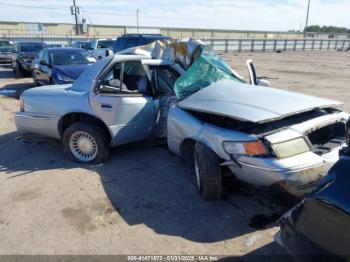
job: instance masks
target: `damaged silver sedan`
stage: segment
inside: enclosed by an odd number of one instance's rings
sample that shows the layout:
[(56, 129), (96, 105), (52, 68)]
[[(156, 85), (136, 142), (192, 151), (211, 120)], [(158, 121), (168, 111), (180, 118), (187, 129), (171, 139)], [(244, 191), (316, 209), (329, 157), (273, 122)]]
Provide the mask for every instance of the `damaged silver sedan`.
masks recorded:
[(345, 124), (349, 115), (337, 109), (342, 103), (267, 87), (269, 83), (257, 77), (252, 63), (248, 62), (250, 84), (246, 83), (243, 79), (210, 49), (198, 41), (190, 41), (185, 42), (165, 43), (159, 42), (143, 47), (127, 50), (110, 57), (103, 59), (84, 72), (73, 85), (49, 86), (28, 90), (22, 94), (20, 111), (14, 116), (18, 130), (61, 139), (65, 153), (70, 159), (83, 163), (100, 163), (106, 160), (111, 147), (153, 138), (167, 138), (169, 150), (193, 162), (197, 179), (198, 188), (205, 199), (220, 199), (222, 188), (222, 170), (226, 168), (232, 171), (233, 175), (241, 180), (257, 186), (268, 186), (278, 184), (294, 195), (300, 195), (311, 191), (316, 183), (338, 159), (338, 151), (345, 143)]
[(254, 67), (250, 86), (244, 83), (232, 74), (230, 69), (218, 58), (203, 53), (186, 73), (175, 83), (175, 90), (179, 101), (171, 107), (168, 117), (168, 145), (170, 150), (194, 163), (197, 185), (204, 199), (217, 199), (221, 197), (222, 185), (222, 170), (226, 167), (240, 180), (256, 186), (263, 186), (280, 185), (290, 193), (297, 196), (311, 192), (316, 184), (339, 158), (338, 152), (345, 144), (346, 121), (350, 115), (339, 110), (341, 103), (334, 101), (263, 86), (257, 86)]

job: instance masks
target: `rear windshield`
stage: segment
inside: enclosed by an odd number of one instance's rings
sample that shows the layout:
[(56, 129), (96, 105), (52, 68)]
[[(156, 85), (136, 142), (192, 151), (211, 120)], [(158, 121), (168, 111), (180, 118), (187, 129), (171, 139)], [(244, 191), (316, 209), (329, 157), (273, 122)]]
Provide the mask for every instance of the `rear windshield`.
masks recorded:
[(20, 43), (19, 46), (19, 52), (38, 52), (42, 49), (45, 48), (45, 44), (41, 43)]
[(90, 62), (87, 58), (87, 52), (83, 50), (72, 50), (66, 49), (68, 50), (58, 50), (50, 51), (50, 58), (52, 62), (52, 64), (57, 65), (81, 64), (87, 64)]
[(97, 49), (98, 48), (107, 48), (111, 49), (113, 46), (115, 41), (113, 40), (102, 40), (98, 41)]
[(112, 59), (112, 58), (113, 57), (109, 56), (98, 61), (92, 65), (87, 68), (78, 78), (75, 82), (72, 87), (72, 90), (79, 91), (87, 91), (91, 88), (98, 76), (101, 72), (108, 64)]
[(79, 47), (87, 50), (91, 50), (92, 48), (92, 44), (89, 42), (80, 42), (78, 45)]

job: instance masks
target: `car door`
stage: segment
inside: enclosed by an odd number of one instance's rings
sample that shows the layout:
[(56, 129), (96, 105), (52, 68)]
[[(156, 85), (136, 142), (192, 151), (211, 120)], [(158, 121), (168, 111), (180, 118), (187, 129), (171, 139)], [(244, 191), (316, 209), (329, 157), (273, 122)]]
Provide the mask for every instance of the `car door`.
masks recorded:
[[(126, 61), (114, 64), (108, 72), (100, 78), (97, 90), (90, 95), (90, 102), (97, 116), (107, 124), (113, 135), (112, 142), (113, 145), (120, 145), (142, 140), (149, 138), (154, 134), (157, 116), (153, 97), (151, 93), (150, 80), (145, 70), (140, 61)], [(146, 81), (150, 91), (142, 91), (139, 87), (142, 81)], [(146, 90), (146, 88), (141, 89)]]
[(37, 80), (38, 81), (42, 84), (45, 85), (49, 84), (49, 79), (51, 75), (51, 70), (49, 64), (50, 63), (49, 59), (49, 55), (48, 50), (44, 49), (43, 51), (42, 49), (41, 58), (39, 55), (39, 59), (38, 68), (36, 72), (36, 76)]
[(42, 79), (43, 83), (48, 85), (53, 83), (50, 82), (51, 74), (51, 65), (50, 54), (48, 50), (44, 50), (43, 56), (43, 60), (45, 61), (41, 68), (42, 75)]

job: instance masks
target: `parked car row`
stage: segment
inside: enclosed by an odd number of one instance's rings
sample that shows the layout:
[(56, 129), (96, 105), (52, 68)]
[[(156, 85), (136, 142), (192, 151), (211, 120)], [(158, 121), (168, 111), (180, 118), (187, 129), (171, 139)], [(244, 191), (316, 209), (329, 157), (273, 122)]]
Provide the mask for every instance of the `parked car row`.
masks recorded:
[[(148, 44), (158, 40), (170, 39), (170, 37), (166, 37), (159, 34), (124, 34), (115, 40), (111, 39), (97, 39), (82, 41), (74, 41), (71, 46), (66, 45), (62, 44), (45, 44), (39, 41), (19, 41), (14, 43), (8, 40), (0, 40), (0, 62), (11, 62), (13, 57), (14, 53), (20, 52), (29, 52), (33, 53), (37, 52), (37, 47), (33, 47), (33, 45), (43, 45), (48, 48), (71, 47), (77, 48), (81, 48), (89, 51), (90, 55), (97, 60), (101, 59), (111, 54), (111, 53), (115, 53), (131, 47), (140, 46)], [(20, 69), (22, 73), (26, 74), (25, 70), (28, 71), (24, 68), (24, 70)], [(24, 46), (22, 51), (20, 46)]]
[(65, 46), (60, 44), (46, 44), (40, 41), (21, 41), (13, 43), (7, 40), (0, 40), (0, 62), (11, 62), (13, 70), (20, 76), (28, 76), (32, 75), (35, 86), (47, 84), (57, 84), (72, 83), (83, 72), (87, 65), (95, 62), (107, 56), (109, 56), (114, 52), (118, 52), (125, 49), (150, 43), (162, 39), (171, 39), (160, 35), (127, 34), (117, 38), (117, 41), (110, 39), (98, 39), (86, 41), (74, 41), (72, 47)]
[(202, 42), (193, 40), (165, 42), (154, 42), (150, 51), (150, 46), (124, 45), (127, 49), (93, 63), (88, 60), (87, 51), (80, 48), (46, 48), (39, 51), (34, 68), (33, 77), (36, 84), (49, 86), (35, 88), (25, 91), (20, 98), (20, 110), (15, 116), (16, 128), (22, 132), (33, 133), (62, 140), (64, 154), (70, 159), (80, 163), (102, 163), (108, 159), (109, 148), (149, 139), (165, 138), (170, 151), (192, 164), (199, 192), (205, 200), (221, 199), (223, 170), (229, 170), (237, 179), (255, 186), (279, 186), (292, 195), (306, 198), (280, 219), (281, 231), (276, 236), (276, 241), (298, 258), (307, 258), (313, 252), (335, 256), (342, 256), (347, 254), (349, 212), (347, 202), (348, 180), (346, 174), (349, 169), (350, 149), (343, 149), (348, 146), (350, 130), (349, 114), (340, 109), (342, 103), (335, 101), (268, 87), (269, 83), (259, 78), (251, 61), (247, 61), (249, 79), (245, 80)]

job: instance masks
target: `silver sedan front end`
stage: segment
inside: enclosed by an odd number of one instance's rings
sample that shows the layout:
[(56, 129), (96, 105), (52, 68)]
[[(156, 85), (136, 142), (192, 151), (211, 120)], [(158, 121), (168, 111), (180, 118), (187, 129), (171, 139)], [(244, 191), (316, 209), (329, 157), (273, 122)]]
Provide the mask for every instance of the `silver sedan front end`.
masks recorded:
[[(252, 135), (206, 123), (186, 111), (174, 106), (170, 112), (168, 122), (168, 144), (171, 151), (181, 155), (183, 142), (188, 138), (205, 144), (222, 159), (221, 165), (229, 168), (238, 180), (257, 186), (263, 186), (280, 185), (290, 193), (297, 196), (312, 192), (319, 181), (339, 158), (338, 151), (346, 145), (345, 136), (345, 124), (349, 116), (347, 113), (338, 111), (278, 129), (265, 135)], [(333, 137), (327, 135), (333, 133), (327, 128), (337, 128), (341, 131)]]

